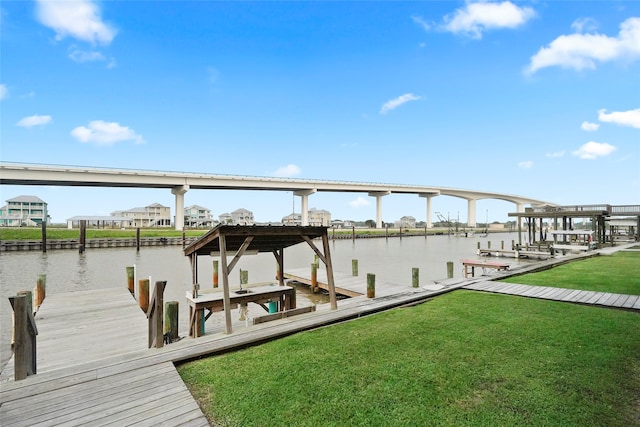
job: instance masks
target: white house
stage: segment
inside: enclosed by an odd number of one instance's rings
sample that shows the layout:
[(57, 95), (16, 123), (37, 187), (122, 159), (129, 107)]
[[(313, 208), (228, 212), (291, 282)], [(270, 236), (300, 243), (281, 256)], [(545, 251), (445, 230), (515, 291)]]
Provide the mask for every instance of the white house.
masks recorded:
[(171, 214), (170, 207), (164, 206), (158, 203), (154, 203), (145, 207), (140, 207), (122, 211), (116, 211), (111, 213), (111, 216), (129, 218), (131, 221), (131, 226), (144, 228), (151, 227), (167, 227), (171, 226)]
[(5, 201), (8, 203), (0, 209), (0, 225), (5, 226), (40, 226), (43, 221), (48, 224), (48, 214), (47, 203), (35, 196), (22, 195)]

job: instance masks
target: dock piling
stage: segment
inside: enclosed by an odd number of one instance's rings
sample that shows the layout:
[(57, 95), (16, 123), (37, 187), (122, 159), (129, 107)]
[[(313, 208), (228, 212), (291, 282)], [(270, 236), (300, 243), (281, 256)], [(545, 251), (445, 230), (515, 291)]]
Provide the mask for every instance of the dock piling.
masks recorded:
[(140, 279), (138, 288), (139, 300), (139, 305), (143, 312), (147, 313), (149, 304), (149, 287), (150, 279)]
[(448, 261), (447, 264), (447, 278), (449, 279), (453, 278), (454, 270), (454, 264), (452, 261)]
[(314, 294), (318, 292), (317, 271), (318, 269), (318, 264), (316, 263), (312, 263), (311, 266), (311, 288)]
[(375, 274), (369, 273), (367, 273), (367, 298), (375, 298)]
[(352, 259), (352, 276), (358, 276), (358, 260), (356, 259)]
[(419, 286), (419, 268), (412, 268), (412, 285), (414, 288), (418, 288)]
[(178, 325), (179, 301), (165, 301), (164, 320), (164, 327), (163, 331), (165, 339), (168, 344), (178, 339)]
[(213, 260), (213, 288), (218, 288), (219, 284), (219, 261), (217, 260)]
[(135, 266), (127, 266), (126, 268), (127, 280), (127, 286), (129, 291), (133, 296), (135, 293)]
[(14, 378), (16, 381), (24, 379), (28, 376), (35, 375), (37, 371), (36, 366), (36, 341), (37, 329), (35, 324), (35, 320), (31, 311), (27, 295), (17, 295), (9, 298), (13, 310), (15, 322), (14, 327), (15, 334), (14, 353)]
[(34, 293), (33, 304), (34, 308), (33, 312), (35, 313), (39, 308), (46, 296), (46, 274), (38, 274), (37, 279), (36, 287), (34, 289)]

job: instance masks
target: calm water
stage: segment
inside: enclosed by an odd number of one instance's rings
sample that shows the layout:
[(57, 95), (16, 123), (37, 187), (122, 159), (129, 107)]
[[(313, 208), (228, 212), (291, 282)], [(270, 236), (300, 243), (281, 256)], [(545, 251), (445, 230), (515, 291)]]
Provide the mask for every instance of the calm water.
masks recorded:
[[(189, 262), (179, 246), (141, 248), (140, 253), (133, 248), (91, 249), (82, 255), (73, 250), (54, 250), (44, 254), (40, 252), (4, 252), (0, 256), (0, 367), (10, 358), (11, 320), (11, 306), (7, 298), (21, 290), (33, 290), (39, 273), (47, 275), (46, 291), (48, 296), (56, 293), (126, 286), (126, 266), (136, 265), (137, 279), (151, 277), (151, 289), (156, 280), (166, 280), (165, 301), (177, 300), (180, 306), (180, 336), (187, 335), (188, 308), (185, 301), (185, 292), (191, 288), (191, 274)], [(462, 277), (461, 258), (474, 258), (478, 241), (485, 249), (489, 239), (492, 248), (499, 248), (502, 240), (508, 250), (513, 239), (517, 240), (517, 233), (499, 233), (484, 238), (443, 236), (362, 239), (331, 241), (330, 250), (335, 271), (351, 274), (351, 259), (358, 259), (360, 277), (373, 272), (378, 280), (411, 285), (411, 268), (420, 268), (420, 284), (446, 277), (446, 261), (455, 261), (454, 277)], [(250, 283), (274, 280), (276, 268), (275, 259), (271, 253), (242, 257), (230, 275), (231, 288), (239, 286), (239, 269), (248, 270)], [(308, 245), (299, 244), (284, 251), (285, 270), (310, 267), (314, 254)], [(198, 281), (203, 289), (212, 288), (212, 258), (200, 256), (198, 264), (199, 274)], [(308, 294), (305, 287), (298, 290), (298, 306), (327, 302), (326, 298)], [(207, 322), (206, 331), (224, 330), (224, 319), (222, 313), (211, 317)], [(264, 314), (261, 308), (254, 306), (249, 316)], [(520, 261), (507, 259), (514, 264)], [(232, 312), (236, 322), (237, 314)]]

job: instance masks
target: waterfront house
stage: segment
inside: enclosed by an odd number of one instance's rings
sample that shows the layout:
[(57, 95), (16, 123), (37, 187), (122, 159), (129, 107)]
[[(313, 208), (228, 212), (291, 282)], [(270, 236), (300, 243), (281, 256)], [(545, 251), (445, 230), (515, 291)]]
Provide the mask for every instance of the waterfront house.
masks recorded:
[(254, 219), (253, 212), (243, 208), (240, 208), (230, 213), (224, 213), (219, 216), (219, 220), (221, 224), (234, 225), (254, 225), (255, 223)]
[(192, 205), (184, 208), (184, 225), (187, 227), (210, 227), (214, 225), (214, 221), (213, 216), (210, 210), (204, 207), (197, 205)]
[(171, 227), (171, 216), (170, 207), (164, 206), (158, 203), (154, 203), (144, 207), (139, 207), (122, 211), (116, 211), (111, 213), (111, 216), (124, 217), (131, 220), (131, 226), (143, 228), (152, 227)]
[(5, 201), (8, 203), (0, 209), (0, 226), (13, 226), (17, 227), (24, 226), (40, 226), (43, 222), (48, 223), (49, 216), (46, 202), (35, 196), (23, 195)]

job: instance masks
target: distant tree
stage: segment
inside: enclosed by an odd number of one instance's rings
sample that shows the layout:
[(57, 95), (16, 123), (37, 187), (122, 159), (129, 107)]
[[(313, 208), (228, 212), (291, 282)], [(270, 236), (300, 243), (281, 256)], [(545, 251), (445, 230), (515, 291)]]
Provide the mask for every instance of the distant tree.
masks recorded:
[(377, 223), (373, 220), (370, 219), (365, 221), (365, 225), (370, 228), (375, 228), (376, 224)]

